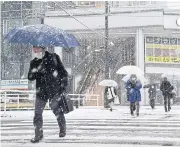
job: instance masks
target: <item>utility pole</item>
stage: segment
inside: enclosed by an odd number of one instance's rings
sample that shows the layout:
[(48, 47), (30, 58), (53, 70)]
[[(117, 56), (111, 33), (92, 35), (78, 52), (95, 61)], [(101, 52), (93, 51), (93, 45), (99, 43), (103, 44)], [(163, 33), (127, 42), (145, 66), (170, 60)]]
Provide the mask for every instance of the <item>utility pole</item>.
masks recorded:
[(3, 70), (2, 69), (2, 54), (3, 48), (3, 44), (2, 40), (3, 42), (2, 36), (3, 38), (3, 17), (1, 13), (2, 2), (0, 2), (0, 26), (1, 24), (0, 33), (0, 90), (1, 88), (2, 73)]
[[(105, 38), (106, 36), (105, 41), (105, 79), (109, 79), (109, 53), (108, 48), (109, 34), (108, 22), (109, 8), (108, 1), (105, 1)], [(107, 100), (108, 101), (107, 97), (107, 93), (105, 93), (104, 98), (104, 108), (108, 108), (108, 104)]]

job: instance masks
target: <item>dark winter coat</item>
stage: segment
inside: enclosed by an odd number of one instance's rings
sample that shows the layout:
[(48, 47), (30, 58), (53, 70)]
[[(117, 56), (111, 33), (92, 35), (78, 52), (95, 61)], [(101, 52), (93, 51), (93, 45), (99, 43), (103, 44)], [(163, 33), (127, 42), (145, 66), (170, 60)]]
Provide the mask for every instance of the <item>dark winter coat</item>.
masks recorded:
[(160, 89), (162, 92), (163, 96), (167, 96), (171, 94), (169, 93), (171, 93), (173, 89), (172, 90), (173, 87), (170, 83), (169, 81), (162, 81), (161, 86), (160, 84)]
[[(52, 54), (46, 51), (44, 57), (41, 59), (35, 58), (30, 62), (30, 66), (28, 75), (28, 79), (31, 81), (36, 80), (36, 97), (41, 99), (46, 100), (53, 98), (55, 95), (60, 94), (63, 92), (65, 86), (66, 88), (67, 84), (67, 78), (68, 74), (63, 65), (58, 55), (56, 54)], [(37, 71), (34, 71), (34, 69), (37, 69)]]
[(156, 89), (155, 85), (153, 89), (150, 85), (149, 91), (148, 89), (149, 97), (150, 99), (155, 98), (156, 98)]
[(128, 101), (129, 101), (133, 103), (137, 101), (141, 101), (141, 94), (140, 90), (142, 87), (142, 85), (140, 81), (138, 81), (134, 84), (132, 84), (132, 83), (129, 79), (126, 84), (127, 93)]

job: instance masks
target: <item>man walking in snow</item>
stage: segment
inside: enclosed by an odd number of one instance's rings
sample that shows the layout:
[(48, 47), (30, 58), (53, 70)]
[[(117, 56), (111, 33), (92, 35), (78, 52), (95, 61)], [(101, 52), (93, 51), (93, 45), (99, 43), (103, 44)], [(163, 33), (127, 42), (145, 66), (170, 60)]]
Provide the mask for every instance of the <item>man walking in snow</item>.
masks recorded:
[(28, 79), (31, 81), (36, 80), (36, 93), (35, 110), (33, 122), (35, 129), (35, 136), (31, 141), (32, 143), (36, 143), (40, 141), (43, 137), (43, 121), (42, 114), (46, 104), (49, 99), (49, 104), (51, 109), (55, 115), (56, 116), (60, 131), (59, 133), (59, 137), (64, 137), (66, 134), (66, 123), (62, 107), (61, 108), (60, 99), (61, 95), (64, 91), (66, 86), (67, 86), (67, 78), (68, 74), (63, 65), (58, 55), (56, 54), (52, 54), (47, 51), (45, 51), (45, 47), (35, 46), (34, 45), (33, 49), (35, 57), (30, 63), (30, 66), (28, 75)]
[[(161, 89), (164, 99), (164, 104), (165, 112), (172, 110), (171, 109), (171, 100), (170, 102), (171, 98), (171, 94), (174, 88), (173, 87), (167, 79), (167, 77), (164, 77), (164, 78), (160, 86), (160, 91)], [(167, 107), (168, 104), (168, 109)]]

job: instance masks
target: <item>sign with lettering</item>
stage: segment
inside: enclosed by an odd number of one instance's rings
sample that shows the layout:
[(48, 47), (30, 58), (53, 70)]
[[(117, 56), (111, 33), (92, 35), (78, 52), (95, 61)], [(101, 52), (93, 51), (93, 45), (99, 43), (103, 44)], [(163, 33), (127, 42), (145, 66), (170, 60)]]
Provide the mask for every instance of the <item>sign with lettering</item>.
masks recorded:
[(175, 64), (180, 63), (180, 38), (175, 38), (157, 37), (146, 37), (145, 44), (145, 51), (146, 51), (145, 55), (145, 59), (146, 63), (171, 63)]
[(1, 83), (1, 89), (4, 90), (27, 90), (28, 88), (28, 80), (26, 79), (22, 79), (24, 80), (2, 80)]

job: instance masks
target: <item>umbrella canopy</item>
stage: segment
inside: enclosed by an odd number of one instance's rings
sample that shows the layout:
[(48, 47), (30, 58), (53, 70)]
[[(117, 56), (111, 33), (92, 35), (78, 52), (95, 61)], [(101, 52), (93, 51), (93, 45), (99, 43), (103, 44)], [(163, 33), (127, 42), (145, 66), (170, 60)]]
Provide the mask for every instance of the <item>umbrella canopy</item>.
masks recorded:
[(113, 80), (104, 80), (100, 82), (99, 85), (102, 86), (111, 86), (109, 87), (113, 86), (111, 87), (116, 87), (118, 84)]
[(139, 75), (143, 75), (144, 73), (139, 67), (135, 66), (124, 66), (120, 68), (116, 73), (117, 74), (124, 74), (127, 75), (125, 74), (131, 75), (132, 74)]
[(66, 48), (73, 48), (81, 45), (79, 43), (77, 40), (73, 35), (64, 31), (60, 29), (56, 28), (43, 24), (39, 24), (37, 25), (30, 25), (22, 27), (18, 27), (11, 30), (5, 37), (5, 39), (6, 39), (11, 43), (27, 44), (35, 46), (58, 46)]
[[(141, 81), (141, 83), (143, 83), (147, 82), (147, 81), (143, 75), (137, 75), (137, 79)], [(125, 82), (127, 82), (130, 78), (131, 75), (130, 74), (126, 74), (128, 75), (124, 76), (122, 80)]]
[(149, 88), (153, 85), (156, 86), (160, 84), (161, 83), (153, 83), (149, 84), (145, 84), (143, 88)]
[(180, 80), (180, 73), (178, 72), (172, 71), (168, 71), (170, 72), (167, 72), (161, 75), (162, 78), (166, 77), (171, 80)]

